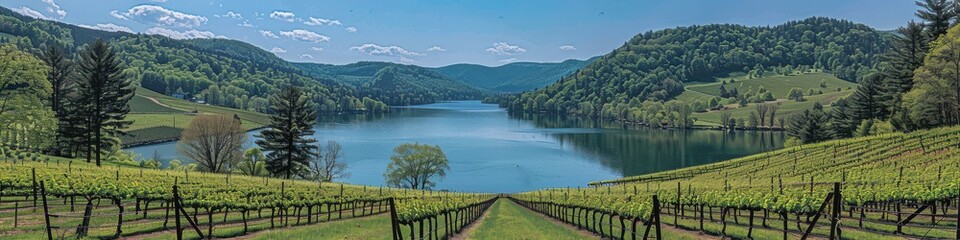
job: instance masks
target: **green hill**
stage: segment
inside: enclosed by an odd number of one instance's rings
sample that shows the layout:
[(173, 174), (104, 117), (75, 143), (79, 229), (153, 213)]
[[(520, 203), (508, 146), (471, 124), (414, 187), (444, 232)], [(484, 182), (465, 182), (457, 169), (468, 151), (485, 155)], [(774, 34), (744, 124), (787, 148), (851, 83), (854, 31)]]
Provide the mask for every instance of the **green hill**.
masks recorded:
[(883, 53), (888, 47), (887, 35), (862, 24), (827, 18), (810, 18), (774, 26), (752, 27), (729, 24), (716, 24), (674, 28), (648, 32), (637, 35), (615, 50), (591, 63), (573, 75), (540, 90), (523, 94), (514, 100), (503, 104), (513, 111), (558, 113), (597, 116), (602, 115), (605, 106), (627, 105), (631, 108), (638, 108), (646, 100), (664, 101), (672, 99), (684, 92), (684, 85), (697, 82), (710, 81), (733, 72), (749, 72), (755, 75), (768, 75), (784, 66), (789, 66), (793, 69), (804, 67), (829, 71), (839, 78), (849, 81), (857, 81), (857, 74), (871, 69), (877, 63), (877, 55)]
[(542, 88), (556, 82), (564, 77), (568, 76), (600, 57), (594, 57), (586, 60), (579, 60), (573, 59), (555, 63), (544, 63), (524, 62), (512, 63), (495, 67), (491, 67), (474, 64), (456, 64), (432, 69), (445, 75), (477, 87), (505, 93), (514, 93), (533, 90)]
[[(227, 39), (200, 39), (178, 40), (156, 35), (135, 34), (94, 30), (63, 23), (26, 17), (5, 8), (0, 8), (0, 41), (17, 45), (21, 49), (35, 51), (43, 45), (64, 45), (68, 52), (76, 52), (78, 48), (98, 38), (109, 40), (127, 69), (128, 76), (137, 80), (140, 86), (165, 95), (182, 94), (189, 98), (195, 97), (214, 105), (265, 112), (268, 95), (283, 85), (295, 85), (304, 87), (314, 94), (316, 102), (335, 101), (361, 102), (359, 92), (352, 86), (337, 83), (333, 80), (307, 75), (299, 68), (273, 54), (248, 43)], [(366, 110), (361, 104), (345, 104), (339, 109), (323, 109), (327, 111), (351, 111)]]
[(490, 91), (477, 88), (443, 75), (419, 66), (398, 64), (382, 62), (359, 62), (345, 65), (338, 65), (307, 63), (295, 63), (302, 69), (309, 74), (319, 77), (332, 79), (340, 83), (349, 85), (359, 89), (359, 95), (381, 100), (389, 105), (399, 106), (432, 103), (445, 100), (478, 100), (490, 94)]

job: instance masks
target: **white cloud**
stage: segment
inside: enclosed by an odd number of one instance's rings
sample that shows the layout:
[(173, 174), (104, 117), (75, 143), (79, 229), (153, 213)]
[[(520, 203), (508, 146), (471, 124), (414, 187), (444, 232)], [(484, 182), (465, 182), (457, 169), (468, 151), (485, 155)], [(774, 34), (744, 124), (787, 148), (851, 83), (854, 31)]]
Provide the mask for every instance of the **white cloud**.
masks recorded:
[(558, 48), (565, 51), (572, 51), (577, 49), (574, 46), (570, 45), (563, 45)]
[(279, 20), (284, 21), (291, 22), (295, 21), (295, 14), (291, 12), (279, 11), (275, 11), (270, 14), (270, 17)]
[(325, 50), (325, 49), (318, 47), (311, 47), (311, 50), (318, 52), (321, 52)]
[(258, 31), (262, 34), (261, 35), (267, 38), (273, 38), (275, 39), (280, 37), (270, 31), (264, 30), (260, 30)]
[(241, 23), (237, 25), (239, 26), (251, 28), (255, 27), (256, 26), (252, 24), (245, 20)]
[(67, 15), (66, 11), (61, 9), (61, 7), (53, 0), (43, 0), (41, 1), (49, 5), (46, 8), (47, 11), (54, 14), (58, 16), (62, 19)]
[(365, 53), (371, 55), (389, 55), (412, 56), (423, 56), (424, 54), (416, 52), (409, 51), (404, 49), (398, 46), (381, 46), (374, 44), (368, 44), (370, 43), (359, 46), (350, 47), (349, 50), (355, 50), (361, 53)]
[(208, 21), (206, 17), (184, 13), (167, 9), (159, 6), (151, 5), (140, 5), (129, 9), (125, 12), (112, 11), (110, 14), (119, 19), (127, 20), (129, 19), (144, 23), (152, 23), (157, 25), (174, 27), (191, 28), (202, 25)]
[(431, 52), (436, 51), (443, 52), (447, 51), (447, 50), (438, 46), (434, 45), (426, 50), (426, 51)]
[(269, 51), (275, 54), (278, 54), (287, 53), (287, 50), (284, 49), (279, 47), (274, 47)]
[(215, 17), (220, 18), (228, 18), (239, 19), (243, 19), (242, 15), (241, 14), (230, 11), (229, 10), (226, 14), (222, 15), (214, 15)]
[(135, 33), (129, 28), (124, 26), (120, 26), (112, 23), (109, 23), (105, 24), (97, 24), (93, 26), (80, 24), (78, 26), (86, 28), (105, 31), (114, 32), (122, 32)]
[(517, 59), (515, 58), (509, 58), (507, 59), (503, 59), (499, 60), (499, 62), (504, 63), (508, 63), (517, 61)]
[(526, 49), (520, 47), (516, 45), (510, 45), (505, 42), (496, 42), (498, 43), (493, 43), (493, 47), (485, 49), (486, 51), (491, 53), (495, 55), (507, 55), (507, 56), (520, 54), (526, 52)]
[(399, 61), (403, 63), (413, 63), (416, 61), (414, 60), (409, 58), (403, 57), (405, 56), (400, 56)]
[(25, 7), (11, 9), (11, 10), (20, 14), (26, 16), (39, 19), (44, 19), (48, 20), (51, 19), (47, 17), (41, 13), (37, 11), (30, 8), (23, 6)]
[(146, 34), (153, 34), (160, 35), (175, 39), (183, 39), (206, 38), (226, 38), (223, 36), (219, 36), (209, 31), (188, 30), (182, 32), (164, 28), (154, 27), (147, 30)]
[(314, 26), (322, 25), (335, 26), (342, 25), (342, 23), (338, 20), (332, 20), (328, 19), (320, 18), (309, 17), (308, 20), (303, 20), (302, 22), (307, 25)]
[(327, 42), (331, 39), (327, 36), (318, 34), (307, 30), (300, 29), (296, 29), (292, 31), (280, 31), (280, 35), (292, 38), (292, 39), (304, 41), (317, 43), (322, 42)]
[(298, 57), (301, 59), (314, 59), (314, 57), (312, 55), (308, 54), (302, 54)]
[(118, 19), (124, 20), (128, 20), (129, 19), (125, 16), (119, 13), (119, 11), (114, 10), (110, 12), (110, 15)]
[(355, 27), (351, 27), (353, 26), (349, 27), (348, 27), (344, 29), (348, 32), (355, 33), (359, 30)]

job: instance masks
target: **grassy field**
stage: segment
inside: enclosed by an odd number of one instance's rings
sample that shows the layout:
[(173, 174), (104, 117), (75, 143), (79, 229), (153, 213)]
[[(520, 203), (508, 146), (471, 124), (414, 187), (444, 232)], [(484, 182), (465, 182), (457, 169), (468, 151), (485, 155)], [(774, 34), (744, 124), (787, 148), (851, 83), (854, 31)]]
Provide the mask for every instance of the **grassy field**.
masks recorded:
[(173, 108), (188, 111), (195, 111), (199, 113), (210, 113), (227, 115), (231, 116), (235, 114), (242, 120), (246, 122), (250, 122), (261, 125), (266, 125), (270, 121), (266, 114), (243, 110), (224, 107), (200, 104), (168, 96), (142, 88), (137, 88), (137, 95), (155, 99), (160, 103)]
[[(790, 115), (807, 109), (811, 109), (816, 102), (823, 104), (825, 109), (829, 110), (829, 104), (838, 99), (852, 94), (853, 90), (846, 90), (839, 92), (834, 92), (805, 97), (806, 101), (800, 102), (782, 99), (775, 102), (769, 102), (765, 104), (779, 104), (777, 112), (778, 119), (781, 116), (786, 117)], [(756, 111), (756, 104), (753, 103), (749, 105), (741, 108), (735, 105), (727, 105), (728, 109), (719, 111), (711, 111), (703, 113), (695, 113), (692, 115), (705, 125), (719, 125), (721, 116), (723, 111), (729, 111), (733, 118), (747, 118)]]
[[(689, 103), (696, 101), (707, 102), (714, 98), (719, 96), (719, 89), (722, 81), (728, 81), (726, 85), (727, 91), (736, 88), (742, 93), (748, 89), (752, 89), (755, 93), (761, 86), (774, 95), (777, 100), (765, 104), (779, 104), (777, 115), (785, 117), (812, 107), (817, 101), (828, 108), (833, 101), (851, 95), (857, 85), (837, 78), (830, 73), (814, 72), (788, 76), (772, 76), (763, 78), (749, 79), (741, 74), (732, 74), (727, 78), (716, 78), (716, 82), (692, 84), (686, 86), (686, 90), (674, 99)], [(755, 110), (756, 103), (750, 103), (745, 107), (741, 107), (737, 104), (728, 104), (721, 102), (726, 105), (724, 110), (697, 113), (693, 115), (697, 120), (694, 125), (703, 126), (719, 126), (722, 112), (729, 111), (734, 119), (747, 119)], [(805, 97), (806, 101), (798, 102), (785, 99), (791, 88), (798, 88), (803, 89), (805, 95), (810, 88), (824, 93)], [(825, 83), (826, 87), (820, 87), (821, 80)], [(737, 81), (734, 83), (728, 83), (732, 79)]]
[(128, 129), (131, 136), (121, 138), (123, 143), (127, 145), (143, 142), (149, 142), (177, 137), (198, 114), (217, 114), (240, 117), (243, 127), (248, 130), (259, 128), (269, 123), (269, 118), (264, 114), (243, 110), (195, 103), (163, 95), (144, 88), (138, 88), (134, 97), (130, 101), (131, 112), (126, 119), (135, 121)]
[(591, 238), (591, 235), (583, 234), (573, 229), (569, 226), (564, 226), (557, 222), (552, 222), (530, 210), (526, 209), (507, 199), (501, 199), (488, 209), (488, 215), (484, 221), (473, 231), (464, 237), (468, 239), (576, 239), (580, 239)]
[[(787, 76), (775, 76), (752, 79), (740, 79), (733, 83), (727, 83), (725, 87), (728, 91), (733, 89), (737, 89), (742, 93), (749, 89), (753, 89), (755, 93), (761, 86), (773, 94), (775, 98), (786, 98), (789, 92), (793, 88), (800, 88), (806, 93), (807, 90), (812, 88), (827, 93), (836, 92), (839, 87), (841, 91), (854, 89), (857, 84), (839, 79), (828, 73), (817, 72)], [(688, 90), (709, 95), (719, 96), (720, 82), (691, 85), (686, 88)], [(826, 87), (820, 87), (821, 80), (826, 83)], [(682, 97), (686, 99), (691, 97)]]

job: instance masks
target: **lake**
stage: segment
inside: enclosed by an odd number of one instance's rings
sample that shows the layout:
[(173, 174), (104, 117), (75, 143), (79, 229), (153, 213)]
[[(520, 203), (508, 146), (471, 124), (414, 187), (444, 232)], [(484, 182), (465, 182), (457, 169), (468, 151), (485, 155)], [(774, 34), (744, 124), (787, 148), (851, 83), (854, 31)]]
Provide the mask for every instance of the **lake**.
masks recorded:
[[(549, 187), (568, 187), (585, 186), (588, 182), (674, 169), (719, 161), (783, 147), (785, 136), (782, 132), (762, 132), (744, 131), (732, 133), (710, 130), (667, 130), (628, 126), (621, 124), (567, 117), (524, 114), (512, 115), (492, 104), (483, 104), (478, 101), (457, 101), (398, 108), (388, 114), (323, 116), (315, 127), (315, 138), (322, 143), (332, 139), (343, 145), (344, 155), (351, 177), (339, 181), (360, 184), (382, 186), (386, 184), (383, 175), (394, 147), (403, 143), (420, 143), (440, 146), (447, 156), (451, 168), (435, 188), (459, 191), (490, 192), (517, 192)], [(153, 158), (155, 153), (165, 162), (174, 159), (185, 159), (176, 152), (176, 142), (128, 148), (144, 158)], [(253, 133), (249, 133), (247, 147), (253, 147)]]

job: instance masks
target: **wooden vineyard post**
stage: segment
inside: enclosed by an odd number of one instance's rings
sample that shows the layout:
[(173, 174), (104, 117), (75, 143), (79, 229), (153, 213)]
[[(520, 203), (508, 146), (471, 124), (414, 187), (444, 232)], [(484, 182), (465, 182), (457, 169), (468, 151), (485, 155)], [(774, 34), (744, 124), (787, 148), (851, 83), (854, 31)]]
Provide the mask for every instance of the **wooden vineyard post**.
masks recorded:
[(661, 234), (661, 228), (660, 223), (661, 225), (660, 216), (660, 203), (658, 199), (657, 195), (653, 195), (653, 205), (654, 213), (653, 217), (655, 220), (656, 239), (662, 239)]
[(678, 218), (680, 217), (681, 199), (681, 183), (677, 181), (677, 196), (676, 203), (674, 207), (674, 216), (675, 214), (674, 220), (674, 224), (672, 225), (677, 226), (678, 224)]
[(831, 222), (830, 239), (840, 239), (841, 234), (839, 222), (841, 215), (841, 199), (842, 197), (840, 191), (840, 183), (836, 182), (834, 185), (833, 197), (832, 202), (833, 200), (833, 205), (831, 213)]
[(392, 197), (388, 199), (389, 203), (391, 220), (391, 224), (393, 240), (400, 240), (401, 238), (399, 228), (396, 211), (394, 199), (393, 197)]
[(173, 186), (174, 197), (173, 201), (175, 206), (174, 213), (175, 211), (175, 224), (177, 240), (182, 240), (182, 232), (180, 210), (180, 205), (177, 185)]
[(38, 191), (36, 177), (36, 173), (35, 168), (32, 168), (31, 170), (33, 194), (33, 205), (34, 209), (36, 209), (37, 203), (37, 195)]
[[(958, 225), (957, 223), (956, 235), (957, 239), (960, 239), (960, 194), (958, 194), (957, 200), (958, 204), (957, 219)], [(960, 143), (957, 144), (960, 145)]]
[(46, 232), (49, 240), (53, 240), (52, 233), (52, 229), (50, 223), (48, 204), (47, 205), (45, 186), (43, 181), (41, 181), (40, 184), (40, 188), (44, 213), (44, 217), (46, 228)]

